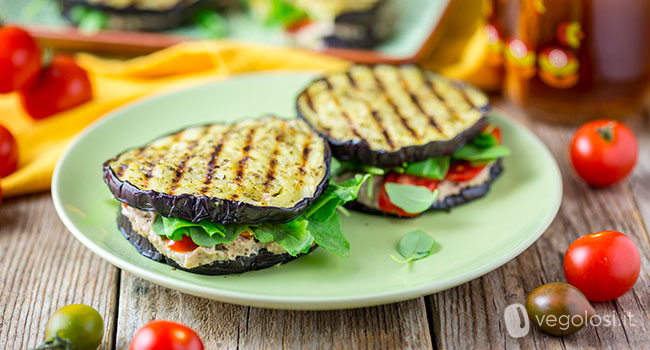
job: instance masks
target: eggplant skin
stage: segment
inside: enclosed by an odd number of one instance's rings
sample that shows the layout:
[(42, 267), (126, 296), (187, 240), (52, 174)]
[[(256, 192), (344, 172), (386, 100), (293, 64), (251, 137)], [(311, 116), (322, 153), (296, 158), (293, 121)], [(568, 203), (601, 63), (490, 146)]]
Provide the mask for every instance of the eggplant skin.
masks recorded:
[[(497, 159), (490, 169), (490, 178), (480, 185), (464, 188), (459, 194), (445, 197), (444, 200), (435, 202), (429, 210), (440, 210), (449, 211), (453, 208), (483, 197), (489, 194), (491, 183), (495, 181), (504, 171), (501, 159)], [(348, 202), (345, 206), (350, 209), (371, 214), (384, 216), (401, 218), (402, 219), (406, 218), (408, 219), (414, 217), (401, 217), (397, 215), (368, 207), (356, 201)]]
[[(129, 219), (118, 211), (117, 225), (123, 235), (136, 249), (140, 254), (152, 260), (166, 264), (177, 269), (193, 273), (205, 275), (216, 275), (239, 274), (249, 271), (258, 270), (285, 263), (293, 260), (305, 254), (300, 254), (296, 256), (292, 256), (288, 253), (280, 254), (275, 254), (263, 249), (256, 254), (245, 257), (239, 257), (233, 260), (225, 261), (216, 261), (206, 265), (202, 265), (194, 268), (188, 269), (179, 266), (176, 262), (160, 253), (146, 238), (135, 231), (132, 227)], [(315, 245), (310, 251), (315, 250)]]
[[(103, 178), (112, 194), (117, 200), (135, 208), (146, 211), (154, 211), (164, 216), (194, 222), (205, 220), (226, 224), (230, 223), (251, 224), (263, 222), (287, 222), (296, 218), (312, 205), (329, 185), (330, 175), (331, 151), (327, 142), (323, 142), (323, 158), (324, 172), (322, 180), (317, 184), (311, 196), (302, 198), (290, 207), (272, 206), (260, 206), (238, 200), (187, 194), (175, 194), (164, 193), (149, 189), (142, 189), (127, 180), (121, 180), (110, 165), (117, 157), (110, 159), (103, 164)], [(311, 133), (310, 129), (304, 128)], [(312, 137), (317, 138), (317, 134)]]
[[(322, 82), (331, 88), (332, 84), (328, 80), (328, 75), (314, 80), (297, 96), (295, 104), (298, 117), (303, 120), (317, 133), (329, 143), (334, 157), (340, 160), (359, 160), (362, 164), (380, 167), (387, 167), (398, 166), (404, 163), (413, 162), (432, 157), (438, 157), (450, 155), (456, 150), (477, 136), (488, 123), (488, 113), (491, 107), (487, 99), (485, 104), (473, 106), (479, 117), (460, 132), (449, 139), (435, 140), (422, 144), (414, 144), (406, 145), (394, 150), (380, 149), (373, 147), (365, 138), (355, 139), (344, 139), (334, 136), (311, 121), (307, 114), (319, 114), (314, 110), (304, 112), (305, 100), (310, 101), (309, 92), (311, 87)], [(374, 75), (379, 67), (385, 67), (401, 71), (411, 68), (424, 72), (415, 65), (410, 63), (396, 66), (390, 66), (381, 64), (375, 65), (360, 65), (352, 66), (345, 74), (350, 77), (350, 72), (359, 67), (367, 67)], [(450, 86), (458, 90), (477, 90), (465, 82), (449, 80)], [(335, 71), (331, 76), (342, 73)], [(354, 113), (348, 109), (347, 113)], [(409, 118), (401, 116), (404, 120)]]
[[(389, 21), (382, 12), (391, 11), (384, 8), (386, 1), (379, 1), (374, 5), (366, 10), (341, 13), (335, 19), (334, 26), (340, 29), (331, 34), (324, 37), (322, 42), (328, 47), (353, 48), (372, 48), (378, 44), (389, 35), (393, 28), (394, 21)], [(356, 29), (363, 34), (356, 37), (348, 37), (340, 34), (346, 32), (347, 27)]]
[(132, 6), (121, 9), (112, 8), (105, 5), (98, 5), (89, 3), (83, 0), (58, 0), (60, 5), (62, 15), (69, 21), (76, 25), (70, 16), (70, 10), (76, 6), (84, 6), (88, 8), (100, 10), (108, 15), (108, 29), (131, 31), (160, 31), (175, 28), (183, 25), (189, 22), (199, 8), (205, 4), (206, 0), (198, 0), (188, 5), (184, 5), (182, 1), (174, 7), (169, 9), (160, 11), (139, 9)]

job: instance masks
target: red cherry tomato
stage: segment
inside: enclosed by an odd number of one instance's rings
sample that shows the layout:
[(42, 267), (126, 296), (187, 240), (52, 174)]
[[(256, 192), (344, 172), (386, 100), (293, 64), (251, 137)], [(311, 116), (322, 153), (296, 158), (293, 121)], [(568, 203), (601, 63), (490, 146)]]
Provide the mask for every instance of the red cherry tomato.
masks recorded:
[(41, 53), (36, 42), (27, 32), (20, 28), (16, 27), (5, 27), (0, 29), (0, 93), (6, 93), (19, 90), (25, 87), (34, 81), (41, 67)]
[(570, 146), (570, 153), (572, 164), (578, 175), (590, 185), (599, 186), (605, 186), (613, 184), (626, 177), (634, 168), (638, 153), (638, 145), (634, 133), (622, 123), (611, 120), (597, 120), (585, 124), (576, 131)]
[(4, 127), (0, 124), (0, 177), (5, 177), (12, 173), (16, 170), (18, 161), (18, 148), (17, 143), (15, 139), (9, 131)]
[(564, 258), (564, 271), (567, 282), (576, 287), (591, 301), (595, 302), (613, 300), (623, 295), (633, 287), (638, 278), (640, 271), (640, 258), (638, 250), (633, 241), (625, 235), (616, 231), (605, 231), (587, 235), (574, 241), (569, 247)]
[[(400, 174), (395, 172), (391, 172), (386, 177), (383, 184), (390, 183), (396, 183), (413, 185), (427, 187), (432, 193), (437, 187), (440, 181), (406, 174)], [(382, 186), (378, 200), (378, 204), (381, 211), (394, 214), (403, 217), (411, 217), (419, 215), (421, 213), (408, 213), (391, 203), (385, 189), (385, 186)]]
[(184, 235), (180, 241), (176, 241), (169, 239), (166, 240), (166, 246), (170, 249), (177, 252), (181, 253), (190, 252), (194, 250), (198, 247), (192, 240), (189, 236)]
[(34, 83), (25, 89), (21, 91), (21, 101), (24, 108), (31, 117), (35, 119), (41, 119), (71, 108), (79, 105), (92, 99), (92, 89), (91, 84), (86, 72), (80, 67), (75, 62), (71, 57), (65, 56), (55, 56), (50, 65), (44, 68)]
[(137, 331), (133, 338), (129, 348), (131, 350), (203, 350), (204, 346), (199, 336), (189, 327), (174, 322), (162, 320), (158, 320), (149, 323)]
[(468, 181), (476, 177), (479, 173), (485, 169), (487, 165), (477, 166), (472, 166), (470, 162), (466, 161), (453, 161), (450, 165), (450, 167), (445, 179), (457, 182), (461, 182)]

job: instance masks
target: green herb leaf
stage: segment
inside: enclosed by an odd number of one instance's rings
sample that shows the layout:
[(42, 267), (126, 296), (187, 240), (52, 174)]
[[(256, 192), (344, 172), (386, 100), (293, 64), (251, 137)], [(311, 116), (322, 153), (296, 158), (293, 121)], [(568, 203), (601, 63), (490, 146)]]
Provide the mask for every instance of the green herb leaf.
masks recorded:
[(189, 228), (194, 227), (201, 228), (208, 236), (225, 237), (226, 235), (226, 229), (224, 225), (205, 220), (198, 223), (194, 223), (176, 218), (168, 218), (158, 214), (152, 226), (153, 232), (159, 235), (163, 235), (175, 241), (180, 241), (184, 235), (190, 236)]
[(271, 26), (275, 26), (280, 25), (284, 27), (288, 27), (293, 24), (303, 19), (308, 18), (307, 13), (297, 8), (291, 4), (283, 0), (271, 0), (270, 6), (270, 10), (267, 16), (266, 20), (266, 24)]
[(435, 243), (434, 239), (422, 230), (416, 230), (406, 234), (400, 241), (398, 247), (398, 251), (403, 259), (399, 259), (391, 254), (391, 258), (396, 261), (402, 263), (407, 263), (425, 258), (430, 255)]
[(478, 147), (485, 148), (486, 148), (498, 145), (498, 140), (490, 133), (481, 133), (472, 140), (472, 144)]
[(313, 237), (315, 242), (321, 247), (342, 257), (349, 257), (350, 251), (350, 244), (344, 236), (341, 227), (341, 221), (339, 215), (333, 215), (326, 221), (322, 221), (310, 220), (307, 228)]
[(467, 144), (462, 147), (456, 151), (452, 154), (452, 158), (455, 159), (465, 160), (474, 162), (479, 161), (489, 161), (508, 156), (511, 154), (510, 149), (507, 147), (502, 145), (498, 145), (487, 148), (478, 147), (473, 144)]
[(326, 221), (334, 214), (337, 207), (355, 199), (363, 183), (367, 180), (370, 175), (368, 174), (362, 175), (357, 173), (354, 177), (339, 183), (331, 182), (318, 199), (307, 211), (303, 216), (309, 220)]
[(225, 18), (217, 12), (213, 10), (209, 9), (202, 9), (195, 14), (194, 22), (205, 37), (212, 38), (220, 38), (226, 36), (228, 32), (228, 24)]
[(391, 203), (408, 213), (413, 214), (424, 212), (432, 206), (438, 195), (438, 190), (431, 192), (427, 187), (396, 183), (386, 183), (384, 186), (389, 199)]
[(265, 223), (253, 228), (254, 236), (262, 243), (276, 242), (280, 247), (287, 251), (290, 255), (295, 256), (299, 254), (308, 252), (314, 239), (307, 229), (308, 221), (301, 217), (286, 223)]
[(86, 12), (80, 12), (74, 15), (81, 17), (78, 21), (78, 27), (81, 32), (87, 35), (91, 35), (96, 33), (101, 30), (106, 28), (108, 23), (108, 15), (101, 10), (91, 9), (86, 9)]
[(444, 179), (449, 169), (450, 163), (450, 157), (432, 157), (422, 161), (410, 163), (406, 166), (405, 171), (408, 174), (432, 179), (439, 180)]

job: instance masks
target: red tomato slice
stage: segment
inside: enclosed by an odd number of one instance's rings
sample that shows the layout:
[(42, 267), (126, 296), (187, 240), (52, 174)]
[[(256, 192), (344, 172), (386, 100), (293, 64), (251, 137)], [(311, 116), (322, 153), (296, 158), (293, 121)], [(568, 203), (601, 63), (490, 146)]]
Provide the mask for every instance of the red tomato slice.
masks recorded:
[(295, 33), (312, 24), (312, 22), (310, 19), (306, 18), (293, 23), (286, 27), (285, 30), (290, 33)]
[(445, 179), (450, 181), (461, 182), (468, 181), (472, 179), (478, 175), (488, 165), (478, 166), (473, 166), (467, 161), (453, 161), (447, 174)]
[(483, 132), (488, 133), (490, 133), (496, 139), (498, 144), (501, 144), (502, 138), (502, 134), (501, 130), (498, 126), (490, 124), (485, 127), (484, 126)]
[[(406, 174), (400, 174), (395, 172), (391, 172), (386, 177), (383, 184), (390, 183), (394, 183), (405, 184), (426, 187), (432, 192), (436, 189), (440, 181)], [(408, 213), (391, 203), (384, 186), (382, 186), (378, 200), (380, 210), (387, 213), (395, 214), (401, 217), (413, 217), (418, 215), (421, 213)]]
[(198, 247), (192, 240), (189, 236), (184, 235), (180, 241), (176, 241), (169, 239), (166, 240), (166, 246), (173, 251), (181, 253), (190, 252), (194, 250)]

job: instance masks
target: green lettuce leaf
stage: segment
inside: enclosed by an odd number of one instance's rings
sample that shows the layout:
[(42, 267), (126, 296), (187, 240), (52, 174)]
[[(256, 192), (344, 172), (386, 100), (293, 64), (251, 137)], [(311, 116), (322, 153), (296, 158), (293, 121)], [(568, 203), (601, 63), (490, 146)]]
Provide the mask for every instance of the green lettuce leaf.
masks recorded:
[(275, 242), (292, 256), (296, 256), (300, 253), (305, 253), (309, 251), (314, 239), (307, 229), (308, 223), (306, 219), (300, 217), (286, 223), (266, 223), (252, 228), (255, 238), (264, 243)]
[(415, 214), (428, 210), (435, 201), (438, 195), (438, 190), (432, 192), (426, 187), (407, 184), (391, 183), (393, 182), (384, 184), (384, 187), (391, 203), (405, 211), (406, 213)]
[(219, 244), (229, 243), (234, 241), (239, 235), (236, 231), (232, 230), (227, 231), (224, 236), (216, 235), (211, 236), (201, 227), (194, 226), (192, 227), (188, 227), (189, 236), (195, 244), (205, 247), (210, 247)]
[(335, 213), (336, 208), (355, 199), (362, 185), (370, 176), (369, 174), (362, 175), (357, 173), (354, 177), (339, 183), (331, 182), (318, 199), (305, 213), (304, 217), (310, 220), (326, 221)]
[(279, 26), (288, 27), (297, 22), (308, 17), (307, 13), (297, 8), (291, 4), (283, 0), (271, 0), (270, 9), (266, 19), (266, 24), (272, 26)]
[(325, 249), (342, 257), (349, 257), (350, 253), (350, 244), (342, 233), (340, 215), (333, 215), (325, 221), (310, 220), (307, 228), (309, 232), (313, 237), (316, 244)]

